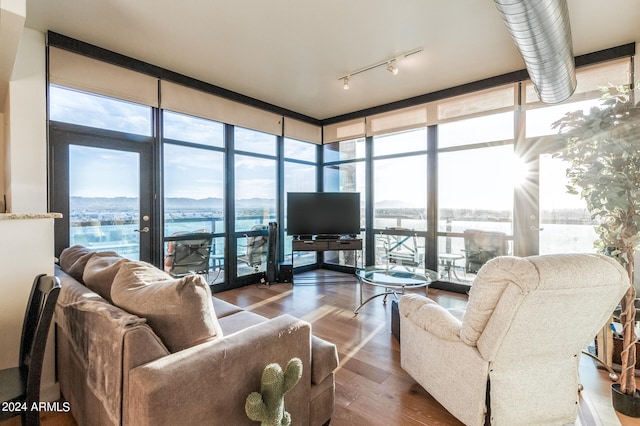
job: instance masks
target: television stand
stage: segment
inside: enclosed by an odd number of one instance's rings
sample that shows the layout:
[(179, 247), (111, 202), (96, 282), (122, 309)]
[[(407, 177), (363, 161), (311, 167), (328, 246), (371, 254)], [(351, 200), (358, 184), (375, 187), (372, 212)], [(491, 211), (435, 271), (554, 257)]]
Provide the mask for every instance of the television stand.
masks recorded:
[(342, 237), (340, 235), (336, 234), (321, 234), (315, 236), (315, 240), (338, 240)]
[(335, 238), (319, 238), (303, 240), (299, 239), (293, 239), (292, 244), (292, 251), (327, 251), (350, 250), (362, 250), (362, 240), (358, 238), (342, 238), (333, 236)]
[[(319, 238), (302, 240), (294, 238), (292, 242), (292, 252), (302, 251), (314, 251), (318, 252), (329, 251), (341, 251), (350, 250), (354, 251), (356, 260), (354, 265), (357, 269), (357, 251), (362, 251), (363, 247), (362, 239), (358, 238), (342, 238), (334, 236), (334, 238), (328, 239)], [(292, 269), (293, 267), (293, 259), (294, 257), (292, 253)]]

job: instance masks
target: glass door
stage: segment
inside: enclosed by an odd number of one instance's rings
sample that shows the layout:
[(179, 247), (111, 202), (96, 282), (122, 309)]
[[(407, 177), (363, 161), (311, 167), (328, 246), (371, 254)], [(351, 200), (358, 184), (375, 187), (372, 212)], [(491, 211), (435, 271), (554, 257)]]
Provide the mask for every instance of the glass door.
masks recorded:
[(54, 164), (55, 164), (52, 182), (56, 187), (52, 210), (62, 212), (64, 217), (60, 224), (56, 224), (56, 254), (65, 247), (78, 244), (100, 251), (113, 251), (124, 257), (136, 260), (151, 261), (151, 242), (153, 233), (151, 175), (148, 165), (152, 163), (150, 144), (142, 142), (118, 141), (93, 135), (83, 135), (79, 133), (52, 131)]

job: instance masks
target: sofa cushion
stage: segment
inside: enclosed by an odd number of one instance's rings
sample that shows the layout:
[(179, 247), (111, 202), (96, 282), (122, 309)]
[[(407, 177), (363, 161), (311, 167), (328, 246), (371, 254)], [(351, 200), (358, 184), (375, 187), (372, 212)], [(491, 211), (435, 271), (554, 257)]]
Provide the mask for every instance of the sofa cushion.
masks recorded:
[(231, 303), (225, 301), (214, 296), (212, 299), (215, 312), (218, 319), (240, 312), (243, 309), (238, 306)]
[(72, 277), (82, 283), (84, 270), (88, 261), (95, 253), (93, 250), (80, 245), (74, 245), (63, 250), (60, 255), (59, 262), (60, 268)]
[(111, 301), (111, 286), (114, 278), (121, 266), (128, 262), (128, 259), (123, 258), (114, 252), (96, 252), (87, 262), (83, 275), (83, 282), (87, 287), (109, 301)]
[(171, 352), (176, 352), (223, 335), (216, 318), (210, 288), (201, 275), (188, 275), (179, 279), (174, 279), (163, 271), (145, 262), (137, 261), (130, 261), (122, 265), (113, 281), (111, 296), (114, 304), (129, 312), (145, 318), (151, 327)]

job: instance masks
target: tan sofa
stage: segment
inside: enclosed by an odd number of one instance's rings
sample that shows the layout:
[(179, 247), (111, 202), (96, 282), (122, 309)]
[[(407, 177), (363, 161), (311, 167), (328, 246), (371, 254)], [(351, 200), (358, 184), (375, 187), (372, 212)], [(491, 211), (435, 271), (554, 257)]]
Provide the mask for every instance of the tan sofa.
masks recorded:
[(79, 245), (64, 250), (55, 271), (63, 285), (56, 310), (56, 346), (58, 378), (64, 398), (70, 402), (72, 413), (79, 425), (199, 425), (203, 424), (254, 425), (245, 415), (244, 404), (249, 393), (260, 390), (261, 373), (267, 364), (277, 362), (283, 367), (293, 356), (303, 360), (303, 377), (286, 396), (285, 405), (294, 425), (322, 425), (329, 421), (334, 409), (334, 371), (338, 365), (336, 346), (311, 335), (311, 324), (288, 315), (268, 319), (211, 296), (210, 289), (201, 277), (192, 275), (177, 280), (148, 264), (121, 258), (114, 253), (96, 253)]

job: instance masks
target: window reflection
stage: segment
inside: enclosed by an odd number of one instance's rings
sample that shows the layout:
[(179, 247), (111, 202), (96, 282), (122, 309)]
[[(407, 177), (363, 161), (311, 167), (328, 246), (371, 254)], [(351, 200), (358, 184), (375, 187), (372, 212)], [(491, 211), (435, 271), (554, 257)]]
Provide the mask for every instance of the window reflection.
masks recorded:
[(358, 159), (364, 159), (365, 155), (365, 138), (359, 138), (359, 139), (337, 142), (323, 145), (324, 162), (331, 162), (344, 161)]

